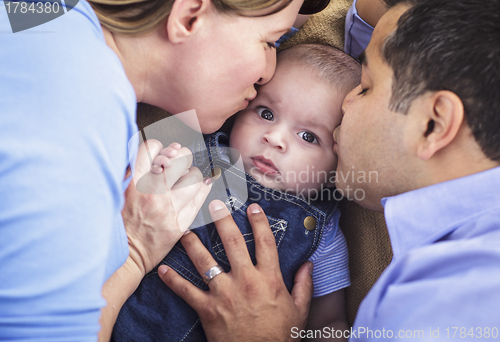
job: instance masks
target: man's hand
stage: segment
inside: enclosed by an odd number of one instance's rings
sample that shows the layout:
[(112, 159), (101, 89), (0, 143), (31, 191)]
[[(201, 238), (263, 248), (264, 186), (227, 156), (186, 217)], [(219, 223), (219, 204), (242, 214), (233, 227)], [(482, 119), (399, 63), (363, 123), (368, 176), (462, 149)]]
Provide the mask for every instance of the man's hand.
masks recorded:
[[(211, 214), (226, 251), (232, 271), (215, 276), (209, 283), (210, 291), (204, 292), (179, 275), (173, 270), (164, 265), (159, 268), (160, 277), (170, 288), (197, 311), (207, 337), (209, 341), (291, 341), (291, 327), (305, 328), (313, 290), (312, 279), (312, 262), (305, 263), (297, 272), (292, 295), (289, 294), (282, 279), (275, 240), (267, 219), (259, 205), (253, 204), (248, 207), (248, 217), (253, 229), (256, 245), (256, 254), (257, 266), (252, 264), (244, 239), (224, 204), (219, 201), (213, 201), (210, 205)], [(187, 234), (180, 240), (198, 271), (202, 275), (217, 264), (210, 254), (195, 234)]]

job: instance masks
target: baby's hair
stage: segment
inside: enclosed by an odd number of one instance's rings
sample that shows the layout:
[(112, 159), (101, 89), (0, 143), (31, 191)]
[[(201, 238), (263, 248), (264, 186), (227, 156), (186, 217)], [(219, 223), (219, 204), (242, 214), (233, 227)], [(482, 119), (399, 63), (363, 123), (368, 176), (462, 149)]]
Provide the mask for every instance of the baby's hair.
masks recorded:
[(297, 64), (318, 74), (318, 76), (340, 90), (346, 92), (346, 94), (360, 84), (361, 74), (361, 66), (355, 59), (342, 51), (329, 45), (313, 44), (299, 44), (278, 53), (278, 64), (288, 62)]

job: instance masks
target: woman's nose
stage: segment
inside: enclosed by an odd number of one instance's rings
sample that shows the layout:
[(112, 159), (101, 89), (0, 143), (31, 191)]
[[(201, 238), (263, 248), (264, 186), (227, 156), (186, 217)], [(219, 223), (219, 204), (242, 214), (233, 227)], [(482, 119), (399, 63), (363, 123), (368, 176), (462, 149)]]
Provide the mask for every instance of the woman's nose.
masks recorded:
[(283, 132), (282, 132), (278, 129), (274, 129), (276, 130), (270, 131), (268, 132), (263, 135), (262, 139), (265, 144), (268, 144), (273, 148), (279, 149), (278, 150), (283, 153), (286, 152), (287, 148), (286, 140)]
[(356, 97), (361, 91), (362, 89), (360, 84), (350, 92), (347, 95), (344, 100), (342, 104), (342, 115), (344, 115), (348, 107), (352, 104)]
[(258, 85), (262, 85), (268, 83), (274, 75), (276, 67), (276, 54), (275, 50), (271, 52), (273, 53), (268, 53), (266, 57), (266, 64), (260, 79), (257, 82)]

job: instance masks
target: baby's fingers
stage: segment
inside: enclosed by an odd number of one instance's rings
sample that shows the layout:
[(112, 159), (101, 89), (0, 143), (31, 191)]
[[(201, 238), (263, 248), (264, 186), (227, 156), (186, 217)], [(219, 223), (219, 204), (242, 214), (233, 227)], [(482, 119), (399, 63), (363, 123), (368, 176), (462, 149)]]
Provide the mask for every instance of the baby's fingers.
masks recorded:
[(164, 155), (159, 154), (154, 160), (151, 170), (152, 173), (157, 174), (161, 173), (164, 169), (169, 167), (170, 165), (171, 167), (171, 160), (167, 157)]
[(151, 168), (151, 159), (159, 153), (164, 146), (157, 140), (151, 139), (145, 141), (139, 146), (136, 163), (135, 170), (133, 177), (134, 182), (136, 185), (144, 175), (148, 174)]
[(160, 151), (160, 155), (167, 156), (165, 157), (173, 158), (177, 156), (178, 151), (181, 147), (182, 146), (178, 143), (172, 143), (167, 147), (163, 149)]
[(155, 157), (153, 164), (151, 167), (151, 172), (155, 174), (160, 174), (165, 169), (171, 166), (171, 159), (177, 157), (178, 153), (182, 146), (178, 143), (171, 143), (168, 147), (161, 150), (158, 156)]

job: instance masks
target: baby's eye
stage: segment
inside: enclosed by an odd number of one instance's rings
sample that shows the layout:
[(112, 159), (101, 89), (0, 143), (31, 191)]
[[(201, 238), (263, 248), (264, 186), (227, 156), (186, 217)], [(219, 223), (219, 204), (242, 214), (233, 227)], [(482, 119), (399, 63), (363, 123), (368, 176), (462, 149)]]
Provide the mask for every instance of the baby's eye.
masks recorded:
[(262, 118), (269, 121), (273, 121), (274, 119), (274, 115), (271, 110), (270, 110), (267, 108), (259, 108), (258, 111), (258, 113), (260, 116)]
[(301, 138), (307, 142), (311, 143), (318, 144), (318, 141), (314, 134), (311, 133), (306, 131), (304, 131), (297, 134), (301, 137)]

